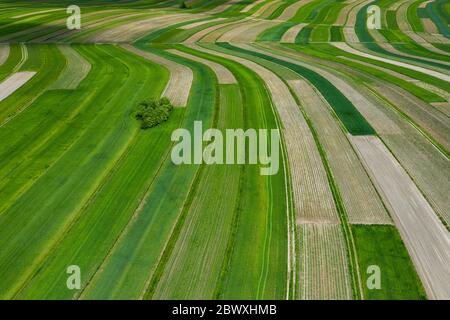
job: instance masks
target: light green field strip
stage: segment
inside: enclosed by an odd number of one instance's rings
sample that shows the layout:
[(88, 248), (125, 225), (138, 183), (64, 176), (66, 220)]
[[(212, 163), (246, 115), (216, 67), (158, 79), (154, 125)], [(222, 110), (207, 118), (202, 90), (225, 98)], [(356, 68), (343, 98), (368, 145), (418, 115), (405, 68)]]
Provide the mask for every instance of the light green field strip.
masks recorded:
[(272, 21), (255, 21), (249, 20), (251, 21), (245, 22), (237, 27), (230, 30), (220, 36), (217, 40), (219, 42), (251, 42), (256, 40), (257, 36), (265, 30), (276, 25), (280, 22)]
[(201, 26), (205, 24), (213, 22), (217, 22), (221, 21), (226, 20), (226, 18), (222, 18), (221, 17), (213, 19), (197, 22), (196, 22), (182, 26), (181, 25), (180, 29), (187, 30)]
[(13, 74), (2, 82), (0, 84), (0, 101), (4, 100), (12, 94), (32, 78), (36, 73), (34, 72), (25, 71), (23, 72), (18, 72)]
[(9, 44), (1, 44), (0, 47), (0, 66), (4, 64), (8, 58), (8, 57), (10, 53), (10, 48)]
[(29, 81), (22, 86), (12, 95), (0, 102), (0, 127), (12, 119), (23, 111), (44, 92), (48, 85), (52, 83), (56, 79), (63, 68), (65, 62), (64, 58), (56, 47), (38, 46), (26, 46), (21, 43), (21, 58), (13, 68), (12, 72), (25, 71), (33, 71), (37, 74)]
[(266, 3), (262, 6), (254, 13), (250, 17), (264, 19), (270, 16), (278, 7), (282, 5), (282, 0), (274, 0)]
[(90, 63), (83, 58), (80, 54), (69, 45), (58, 45), (59, 50), (63, 53), (65, 57), (67, 62), (66, 67), (57, 80), (53, 84), (49, 86), (48, 90), (57, 89), (76, 89), (80, 83), (87, 75), (91, 69)]
[(240, 2), (243, 0), (229, 0), (222, 4), (221, 4), (210, 10), (206, 11), (206, 13), (211, 14), (216, 14), (221, 13), (229, 8), (235, 4)]
[(166, 51), (187, 59), (195, 61), (203, 64), (209, 67), (215, 74), (217, 78), (219, 84), (238, 84), (235, 78), (231, 72), (220, 64), (183, 52), (175, 49), (171, 49)]
[(298, 226), (298, 232), (299, 246), (298, 250), (299, 260), (298, 299), (307, 300), (347, 300), (352, 299), (352, 292), (351, 277), (349, 276), (348, 261), (345, 239), (340, 224), (302, 224)]
[(301, 1), (297, 1), (285, 8), (285, 9), (277, 19), (277, 20), (286, 21), (287, 21), (294, 17), (301, 7), (314, 0), (299, 0)]
[(450, 76), (446, 74), (414, 65), (409, 64), (394, 60), (381, 57), (363, 52), (355, 49), (344, 43), (333, 42), (332, 45), (342, 50), (352, 54), (371, 59), (383, 62), (397, 66), (424, 73), (445, 81), (450, 82)]
[(429, 298), (434, 299), (448, 299), (450, 295), (448, 284), (450, 280), (450, 274), (447, 269), (450, 264), (450, 237), (447, 229), (443, 226), (422, 194), (408, 175), (378, 137), (355, 137), (351, 136), (351, 141), (372, 178), (378, 190), (388, 206), (395, 223), (400, 232), (424, 286)]
[(248, 18), (244, 18), (246, 19), (236, 21), (228, 22), (216, 25), (211, 26), (207, 28), (201, 30), (188, 38), (183, 42), (186, 43), (194, 43), (199, 41), (205, 37), (209, 34), (214, 32), (215, 31), (220, 29), (231, 25), (240, 23), (245, 20), (248, 20)]
[(176, 14), (171, 15), (165, 15), (157, 17), (150, 17), (150, 18), (138, 21), (134, 21), (109, 29), (91, 35), (84, 40), (88, 42), (110, 42), (115, 43), (135, 41), (144, 36), (152, 31), (183, 21), (195, 20), (200, 18), (200, 15)]
[(354, 19), (352, 14), (351, 16), (350, 14), (354, 9), (357, 5), (364, 1), (365, 0), (349, 0), (351, 1), (346, 1), (346, 6), (341, 9), (337, 18), (334, 24), (334, 25), (338, 26), (342, 26), (346, 25), (347, 20), (350, 19)]
[(254, 1), (246, 6), (239, 12), (244, 13), (248, 12), (256, 6), (262, 3), (267, 0), (254, 0)]
[(36, 15), (40, 15), (46, 13), (57, 11), (66, 10), (63, 8), (55, 8), (57, 9), (53, 9), (41, 10), (24, 14), (18, 15), (11, 17), (13, 19), (21, 19), (25, 17)]
[(150, 53), (149, 51), (144, 51), (130, 45), (122, 45), (125, 49), (153, 62), (161, 65), (168, 69), (170, 73), (170, 78), (162, 94), (164, 96), (168, 98), (174, 106), (183, 107), (187, 105), (193, 80), (193, 74), (192, 70), (184, 65), (180, 64), (168, 59), (166, 59), (158, 55)]
[(129, 13), (113, 12), (115, 13), (107, 16), (87, 22), (83, 22), (81, 30), (68, 30), (67, 28), (61, 29), (49, 34), (33, 39), (33, 42), (52, 42), (63, 41), (69, 38), (79, 37), (87, 33), (93, 32), (104, 26), (110, 27), (116, 23), (124, 22), (122, 20), (129, 21), (132, 17), (135, 21), (149, 16), (149, 14), (143, 13)]
[(324, 99), (310, 84), (303, 80), (292, 80), (288, 82), (299, 99), (308, 116), (311, 120), (315, 127), (320, 140), (327, 154), (328, 162), (333, 172), (333, 175), (340, 190), (350, 223), (367, 224), (391, 224), (392, 222), (363, 167), (334, 116), (331, 108)]
[[(309, 199), (305, 199), (304, 195), (305, 187), (304, 188), (305, 180), (304, 175), (296, 175), (297, 170), (300, 170), (305, 167), (305, 154), (313, 153), (313, 150), (317, 150), (311, 133), (295, 101), (286, 100), (286, 97), (290, 97), (289, 89), (286, 86), (277, 76), (270, 71), (248, 60), (242, 58), (229, 55), (222, 51), (221, 55), (231, 60), (237, 61), (251, 69), (261, 76), (267, 85), (275, 106), (278, 112), (283, 129), (283, 135), (285, 139), (291, 177), (291, 186), (293, 190), (293, 196), (297, 211), (297, 223), (310, 221), (303, 216), (304, 210), (298, 211), (299, 206), (308, 205)], [(339, 217), (336, 210), (330, 209), (333, 214), (332, 219), (323, 216), (323, 211), (316, 209), (325, 207), (321, 204), (319, 205), (312, 210), (315, 215), (313, 218), (315, 222), (339, 222)], [(330, 187), (326, 176), (315, 192), (316, 194)], [(319, 167), (316, 165), (322, 161), (318, 153), (313, 165), (311, 162), (312, 171)], [(308, 138), (310, 142), (307, 148), (302, 148), (297, 145), (302, 141), (308, 142)], [(335, 208), (333, 198), (329, 191), (330, 207)], [(315, 183), (316, 179), (312, 179), (307, 181), (310, 187)], [(278, 96), (279, 92), (284, 98)], [(314, 279), (311, 281), (319, 281), (319, 279)], [(304, 130), (299, 130), (299, 128), (304, 128)], [(303, 151), (308, 149), (308, 153)], [(325, 194), (319, 193), (323, 196)], [(347, 276), (351, 279), (350, 275)]]
[[(181, 213), (192, 197), (191, 193), (199, 167), (195, 165), (177, 166), (173, 164), (168, 153), (159, 172), (155, 177), (152, 185), (140, 200), (138, 208), (124, 231), (108, 255), (103, 265), (92, 279), (82, 298), (89, 297), (102, 298), (106, 297), (119, 298), (140, 298), (144, 297), (155, 276), (159, 263), (163, 264), (162, 257), (172, 242), (171, 237), (176, 237), (176, 230), (182, 226)], [(194, 119), (203, 121), (204, 126), (210, 127), (214, 108), (215, 95), (213, 74), (205, 68), (199, 68), (199, 64), (187, 63), (188, 66), (194, 70), (194, 90), (186, 111), (182, 127), (186, 128), (192, 132)], [(177, 62), (182, 60), (175, 58)]]
[(282, 43), (295, 43), (296, 38), (298, 34), (298, 33), (308, 24), (302, 23), (295, 25), (288, 29), (283, 35), (280, 41)]
[[(24, 30), (21, 30), (14, 32), (3, 35), (5, 36), (0, 36), (0, 41), (12, 41), (21, 39), (26, 38), (32, 38), (39, 35), (43, 32), (45, 33), (50, 32), (55, 29), (67, 28), (66, 27), (67, 18), (59, 19), (55, 16), (56, 20), (53, 19), (43, 23)], [(88, 18), (97, 14), (97, 12), (90, 12), (88, 13), (84, 13), (83, 16), (84, 19)]]
[[(257, 165), (244, 166), (244, 174), (240, 183), (239, 217), (235, 224), (235, 237), (229, 245), (227, 264), (225, 264), (221, 284), (217, 290), (217, 298), (252, 298), (284, 299), (290, 297), (290, 286), (293, 280), (295, 261), (293, 252), (295, 236), (293, 232), (293, 220), (287, 182), (286, 156), (283, 147), (280, 167), (280, 171), (274, 176), (261, 176)], [(261, 79), (248, 69), (237, 63), (224, 58), (219, 54), (207, 54), (194, 51), (208, 59), (212, 59), (224, 65), (231, 70), (238, 79), (241, 87), (244, 104), (249, 107), (243, 109), (246, 128), (278, 128), (279, 125), (274, 117), (274, 111), (267, 92)], [(202, 51), (207, 49), (196, 47)], [(279, 221), (275, 225), (272, 221)]]
[[(271, 94), (275, 106), (280, 118), (286, 143), (292, 179), (292, 185), (296, 208), (297, 219), (303, 221), (325, 221), (334, 222), (339, 221), (335, 208), (324, 170), (316, 164), (320, 159), (314, 140), (302, 115), (294, 99), (287, 86), (272, 72), (249, 60), (222, 53), (225, 58), (238, 62), (256, 72), (266, 83)], [(299, 165), (306, 162), (310, 164), (309, 166)], [(304, 179), (305, 175), (310, 176), (312, 179)], [(299, 143), (302, 143), (303, 147), (299, 147)], [(308, 170), (318, 170), (313, 172)], [(310, 150), (305, 153), (304, 150)], [(327, 199), (330, 201), (323, 201)]]
[[(220, 277), (224, 258), (235, 218), (238, 200), (239, 179), (242, 166), (224, 165), (216, 165), (214, 166), (206, 166), (200, 178), (193, 200), (189, 207), (184, 224), (177, 241), (159, 282), (153, 294), (151, 299), (213, 299)], [(242, 122), (239, 115), (239, 107), (242, 103), (239, 88), (235, 85), (220, 86), (220, 94), (219, 117), (217, 128), (221, 130), (242, 126)], [(222, 199), (218, 201), (211, 201), (211, 199)], [(227, 188), (222, 187), (227, 184)]]
[[(128, 116), (137, 99), (148, 97), (145, 86), (136, 87), (135, 83), (136, 79), (144, 79), (144, 84), (156, 77), (161, 84), (160, 80), (164, 74), (155, 72), (155, 68), (144, 69), (142, 60), (128, 58), (124, 51), (115, 48), (102, 46), (95, 49), (96, 53), (107, 59), (110, 72), (105, 72), (102, 78), (95, 78), (97, 87), (102, 89), (103, 96), (97, 97), (100, 101), (95, 106), (95, 116), (87, 127), (70, 147), (29, 189), (0, 216), (0, 225), (7, 226), (9, 231), (2, 234), (0, 241), (3, 247), (0, 262), (3, 272), (8, 275), (1, 288), (2, 297), (11, 297), (17, 292), (49, 254), (67, 230), (103, 179), (105, 179), (119, 157), (125, 150), (136, 129), (134, 125), (123, 125), (123, 121), (116, 121)], [(46, 286), (55, 285), (54, 271)], [(52, 293), (40, 291), (37, 296), (47, 294)], [(63, 282), (58, 285), (68, 292)], [(83, 89), (92, 89), (89, 82)], [(89, 54), (88, 49), (84, 48), (82, 53)], [(30, 243), (30, 234), (34, 236)], [(65, 278), (64, 272), (59, 273)], [(51, 292), (58, 296), (56, 291)], [(68, 266), (64, 265), (63, 270)], [(131, 91), (134, 95), (130, 96)]]
[(419, 59), (433, 63), (442, 65), (442, 67), (438, 67), (432, 68), (439, 71), (442, 73), (447, 73), (449, 72), (445, 68), (450, 66), (450, 62), (433, 58), (428, 58), (418, 54), (410, 54), (399, 50), (389, 43), (378, 43), (379, 46), (386, 51), (395, 55), (416, 59), (420, 58)]

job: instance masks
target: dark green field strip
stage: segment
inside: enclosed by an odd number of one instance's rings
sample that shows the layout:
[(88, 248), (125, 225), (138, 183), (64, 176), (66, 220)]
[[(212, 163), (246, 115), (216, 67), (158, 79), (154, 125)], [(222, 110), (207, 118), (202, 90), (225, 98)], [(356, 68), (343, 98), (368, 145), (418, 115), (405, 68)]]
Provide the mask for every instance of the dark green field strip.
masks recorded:
[(307, 27), (302, 28), (300, 32), (297, 35), (295, 39), (295, 43), (304, 45), (309, 43), (311, 34), (313, 29), (313, 28), (309, 26), (305, 26)]
[(328, 42), (330, 37), (330, 28), (331, 27), (327, 26), (320, 25), (315, 27), (314, 28), (311, 35), (311, 42)]
[[(148, 91), (143, 86), (151, 83), (156, 88), (164, 85), (162, 68), (149, 65), (145, 68), (141, 59), (130, 58), (122, 49), (107, 46), (95, 47), (102, 53), (101, 63), (109, 64), (112, 69), (105, 80), (108, 85), (108, 93), (100, 98), (96, 107), (99, 111), (89, 126), (72, 146), (27, 191), (0, 216), (0, 227), (6, 231), (1, 233), (0, 240), (3, 249), (0, 253), (0, 267), (6, 278), (0, 286), (1, 297), (12, 297), (16, 292), (47, 256), (82, 208), (123, 152), (136, 131), (135, 124), (131, 125), (130, 112), (138, 100), (148, 97)], [(88, 49), (82, 48), (83, 55)]]
[(417, 1), (410, 5), (407, 10), (407, 18), (409, 23), (411, 27), (414, 32), (424, 32), (424, 29), (419, 17), (418, 13), (418, 9), (419, 5), (424, 1), (420, 0), (417, 0)]
[[(327, 44), (316, 44), (307, 46), (297, 47), (286, 45), (308, 55), (318, 57), (323, 59), (337, 62), (362, 72), (367, 73), (380, 79), (394, 84), (406, 90), (412, 94), (426, 102), (444, 102), (445, 99), (434, 93), (416, 85), (413, 83), (391, 75), (378, 69), (352, 61), (340, 58), (343, 57), (349, 57), (356, 61), (360, 61), (385, 68), (388, 70), (393, 70), (417, 79), (423, 79), (422, 76), (427, 76), (415, 71), (395, 66), (374, 60), (351, 54), (334, 47)], [(435, 86), (437, 82), (442, 86), (444, 86), (445, 81), (434, 81), (439, 80), (433, 77), (427, 77)]]
[[(223, 267), (223, 278), (216, 291), (216, 297), (223, 299), (262, 299), (282, 299), (286, 298), (287, 268), (287, 217), (285, 180), (283, 167), (280, 161), (280, 171), (274, 176), (261, 176), (259, 172), (259, 166), (246, 164), (240, 184), (240, 196), (238, 206), (238, 214), (235, 224), (235, 235), (229, 244), (228, 259)], [(197, 54), (222, 64), (232, 71), (240, 85), (243, 100), (244, 112), (244, 129), (251, 128), (274, 129), (278, 127), (271, 105), (270, 98), (261, 79), (248, 69), (237, 63), (216, 56), (197, 53)], [(224, 50), (216, 46), (204, 44), (205, 47), (219, 51)]]
[[(29, 81), (17, 90), (10, 96), (0, 102), (0, 123), (2, 123), (10, 117), (14, 116), (25, 108), (45, 90), (52, 82), (56, 80), (63, 69), (65, 64), (65, 58), (55, 45), (45, 45), (39, 46), (31, 45), (27, 45), (28, 53), (28, 58), (18, 71), (33, 71), (38, 72)], [(17, 54), (16, 49), (13, 54)]]
[[(427, 57), (425, 58), (440, 60), (444, 62), (450, 62), (450, 56), (445, 55), (441, 54), (428, 50), (420, 45), (415, 43), (401, 44), (397, 44), (393, 43), (392, 45), (397, 49), (402, 52), (418, 56), (419, 57)], [(447, 68), (449, 68), (448, 65)]]
[(250, 56), (256, 56), (271, 61), (288, 68), (302, 76), (313, 84), (325, 98), (333, 109), (349, 133), (356, 135), (366, 135), (375, 133), (374, 129), (369, 124), (348, 99), (335, 87), (326, 79), (315, 72), (299, 65), (267, 55), (261, 53), (238, 48), (226, 43), (220, 43), (219, 46), (232, 50), (235, 52), (246, 54)]
[(436, 25), (440, 33), (446, 37), (450, 39), (450, 30), (448, 26), (450, 22), (450, 17), (448, 13), (445, 9), (445, 6), (448, 5), (448, 0), (437, 0), (428, 4), (425, 9), (428, 15)]
[[(371, 300), (375, 299), (404, 300), (427, 299), (422, 285), (399, 233), (395, 226), (385, 225), (352, 225), (351, 228), (353, 232), (358, 257), (358, 261), (363, 280), (365, 298)], [(369, 289), (367, 285), (368, 279), (374, 272), (366, 272), (370, 266), (378, 266), (380, 269), (381, 289)]]
[(330, 41), (333, 42), (340, 42), (344, 41), (343, 30), (343, 28), (339, 26), (331, 26), (330, 31)]

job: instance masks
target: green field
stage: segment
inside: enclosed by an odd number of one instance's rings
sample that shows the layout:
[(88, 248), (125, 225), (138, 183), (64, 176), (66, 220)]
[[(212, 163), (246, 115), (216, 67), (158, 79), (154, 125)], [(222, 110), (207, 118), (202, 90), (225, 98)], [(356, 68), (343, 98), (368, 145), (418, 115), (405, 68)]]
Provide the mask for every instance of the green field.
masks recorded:
[[(198, 0), (62, 1), (0, 0), (0, 300), (132, 299), (237, 300), (332, 299), (405, 300), (450, 298), (449, 202), (450, 156), (450, 7), (447, 1), (408, 1), (380, 0), (370, 2), (273, 0)], [(179, 164), (173, 159), (178, 129), (192, 137), (182, 155), (194, 161)], [(212, 149), (228, 131), (243, 132), (242, 145)], [(67, 6), (76, 4), (81, 11), (79, 28), (69, 28)], [(381, 289), (370, 289), (368, 267), (376, 265), (381, 271)], [(379, 29), (369, 27), (369, 6), (376, 6)], [(209, 139), (196, 131), (197, 124), (216, 133)], [(278, 169), (267, 176), (262, 169), (277, 159)], [(207, 161), (232, 152), (231, 161)], [(150, 101), (164, 101), (164, 106), (150, 108)]]

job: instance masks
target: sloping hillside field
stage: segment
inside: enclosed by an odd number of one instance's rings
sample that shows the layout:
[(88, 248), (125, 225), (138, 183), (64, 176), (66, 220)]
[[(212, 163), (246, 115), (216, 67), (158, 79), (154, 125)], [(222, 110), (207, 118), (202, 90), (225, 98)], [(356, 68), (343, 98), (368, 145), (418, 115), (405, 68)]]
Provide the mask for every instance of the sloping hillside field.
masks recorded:
[(337, 300), (392, 299), (450, 299), (450, 3), (445, 0), (210, 0), (127, 0), (0, 0), (0, 299), (264, 299), (269, 300), (328, 299)]

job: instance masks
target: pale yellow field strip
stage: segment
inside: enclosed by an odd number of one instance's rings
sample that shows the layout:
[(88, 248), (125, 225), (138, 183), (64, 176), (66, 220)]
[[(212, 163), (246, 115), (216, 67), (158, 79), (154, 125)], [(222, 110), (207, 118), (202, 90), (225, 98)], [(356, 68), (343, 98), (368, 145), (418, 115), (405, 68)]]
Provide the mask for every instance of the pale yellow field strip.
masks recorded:
[(397, 24), (400, 30), (404, 31), (412, 31), (412, 29), (409, 23), (407, 16), (407, 11), (410, 5), (411, 5), (416, 1), (414, 0), (409, 0), (401, 2), (396, 13), (396, 18)]
[(439, 102), (431, 103), (431, 105), (435, 107), (435, 108), (443, 113), (448, 117), (450, 117), (450, 102), (448, 101), (446, 102)]
[(191, 69), (183, 65), (149, 52), (138, 49), (130, 45), (122, 45), (123, 48), (153, 62), (161, 65), (165, 67), (169, 70), (170, 74), (169, 80), (162, 94), (164, 96), (168, 98), (175, 107), (185, 107), (187, 104), (193, 80), (193, 73)]
[(343, 34), (346, 42), (349, 43), (358, 43), (359, 41), (359, 39), (355, 31), (354, 27), (343, 27)]
[(84, 78), (85, 78), (90, 71), (91, 67), (90, 63), (83, 58), (80, 54), (69, 45), (58, 45), (59, 50), (63, 53), (67, 61), (66, 67), (55, 82), (51, 85), (50, 85), (48, 89), (76, 89)]
[(305, 23), (302, 23), (295, 25), (288, 29), (283, 35), (280, 41), (282, 42), (280, 43), (295, 43), (295, 40), (298, 34), (307, 24)]
[[(450, 66), (450, 62), (439, 60), (434, 59), (416, 55), (409, 54), (398, 50), (389, 43), (380, 43), (379, 46), (391, 53), (406, 57), (415, 58), (415, 59), (419, 58), (423, 60), (435, 63), (443, 64), (449, 66)], [(442, 72), (446, 72), (446, 70), (442, 69)]]
[(331, 108), (322, 96), (307, 82), (303, 80), (292, 80), (288, 82), (291, 87), (300, 100), (309, 117), (312, 121), (322, 144), (327, 154), (328, 161), (342, 196), (343, 201), (347, 212), (350, 223), (361, 224), (392, 224), (392, 222), (362, 165), (350, 144), (345, 134), (340, 127), (332, 113)]
[(345, 26), (354, 28), (356, 24), (356, 20), (358, 12), (366, 5), (372, 3), (370, 2), (374, 2), (371, 0), (365, 0), (358, 3), (358, 4), (352, 7), (352, 9), (348, 12), (348, 16), (346, 21)]
[(450, 234), (438, 218), (431, 207), (412, 180), (378, 137), (372, 136), (349, 136), (377, 188), (388, 207), (418, 272), (429, 298), (434, 299), (450, 299), (450, 273), (449, 269), (450, 263)]
[(124, 42), (133, 41), (149, 33), (150, 31), (166, 27), (166, 26), (183, 21), (196, 20), (201, 16), (193, 14), (192, 15), (184, 14), (175, 14), (173, 15), (167, 15), (155, 17), (138, 21), (130, 22), (111, 29), (106, 30), (95, 34), (88, 38), (87, 42)]
[(199, 41), (211, 33), (222, 28), (224, 28), (231, 25), (236, 24), (242, 23), (244, 21), (248, 20), (248, 18), (237, 21), (234, 21), (216, 25), (212, 26), (211, 26), (196, 33), (184, 41), (184, 43), (194, 43)]
[(10, 53), (10, 49), (9, 44), (0, 44), (0, 66), (4, 64), (8, 58)]
[(450, 53), (437, 48), (430, 43), (425, 40), (425, 38), (421, 37), (419, 34), (412, 31), (406, 31), (405, 34), (410, 37), (413, 41), (417, 43), (421, 46), (430, 51), (434, 52), (438, 54), (450, 56)]
[(17, 72), (13, 74), (0, 83), (0, 101), (2, 101), (8, 97), (21, 87), (31, 79), (36, 73), (36, 72), (25, 71), (23, 72)]
[(206, 12), (206, 13), (211, 14), (215, 14), (220, 13), (224, 11), (230, 7), (234, 4), (235, 4), (243, 0), (230, 0), (226, 2)]
[(188, 30), (192, 29), (199, 26), (210, 23), (215, 22), (226, 20), (226, 18), (219, 18), (221, 17), (213, 19), (197, 22), (189, 24), (179, 27), (179, 29)]
[(429, 3), (433, 2), (435, 0), (427, 0), (429, 1), (422, 2), (419, 6), (419, 8), (423, 8), (422, 9), (426, 7)]
[(445, 81), (450, 82), (450, 76), (433, 70), (427, 69), (422, 67), (401, 62), (390, 59), (385, 58), (362, 52), (351, 47), (345, 43), (341, 42), (333, 42), (331, 44), (340, 49), (347, 52), (363, 57), (383, 62), (402, 67), (412, 70), (424, 73), (435, 77)]
[(280, 16), (275, 19), (279, 20), (286, 21), (294, 17), (300, 8), (310, 2), (315, 1), (313, 0), (305, 0), (301, 1), (298, 1), (292, 4), (285, 8), (285, 9)]
[(174, 49), (166, 50), (171, 53), (185, 58), (194, 61), (201, 63), (209, 67), (215, 74), (218, 80), (218, 84), (237, 84), (237, 80), (229, 70), (220, 64), (197, 56), (193, 55)]
[(299, 249), (298, 247), (299, 259), (299, 277), (297, 290), (298, 294), (297, 299), (306, 300), (349, 300), (353, 299), (350, 271), (345, 239), (343, 234), (342, 227), (338, 224), (301, 224), (298, 229)]
[(259, 20), (255, 21), (250, 21), (243, 24), (238, 27), (231, 30), (223, 34), (217, 41), (222, 42), (252, 42), (256, 40), (257, 36), (265, 30), (275, 25), (280, 23), (280, 22), (268, 20)]
[(339, 13), (338, 17), (335, 22), (334, 25), (339, 26), (344, 26), (346, 23), (348, 15), (349, 17), (350, 12), (355, 6), (364, 1), (365, 0), (350, 0), (345, 2), (347, 4)]
[(253, 17), (264, 18), (268, 16), (274, 11), (276, 10), (276, 8), (282, 4), (282, 0), (273, 0), (275, 1), (271, 1), (265, 4), (260, 8), (253, 14), (251, 16)]
[(423, 25), (426, 32), (432, 34), (438, 34), (439, 32), (436, 25), (434, 23), (430, 18), (421, 18), (421, 21)]
[(80, 32), (84, 32), (102, 25), (128, 18), (141, 16), (149, 14), (143, 13), (124, 13), (113, 16), (109, 16), (89, 22), (82, 25), (82, 29), (78, 30), (69, 30), (65, 28), (43, 36), (38, 38), (33, 39), (34, 42), (52, 41), (64, 40), (65, 37), (74, 35)]
[(267, 0), (255, 0), (255, 1), (249, 4), (240, 11), (240, 12), (244, 13), (249, 11), (254, 7), (259, 4)]

